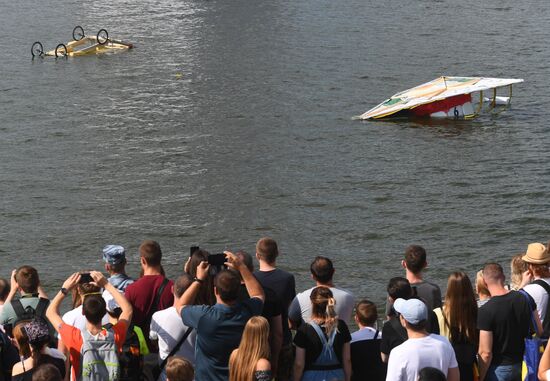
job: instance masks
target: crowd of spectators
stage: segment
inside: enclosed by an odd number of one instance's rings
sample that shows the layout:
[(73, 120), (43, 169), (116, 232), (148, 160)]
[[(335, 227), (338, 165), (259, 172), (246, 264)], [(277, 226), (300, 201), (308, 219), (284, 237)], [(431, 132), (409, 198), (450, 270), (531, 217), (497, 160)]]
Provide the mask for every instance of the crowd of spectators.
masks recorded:
[[(157, 381), (331, 381), (338, 380), (437, 381), (517, 381), (526, 379), (522, 372), (526, 340), (536, 336), (546, 340), (550, 334), (550, 255), (549, 248), (539, 243), (528, 244), (526, 252), (511, 259), (511, 282), (507, 284), (502, 265), (487, 262), (476, 275), (474, 286), (466, 273), (459, 271), (450, 272), (444, 296), (438, 285), (424, 278), (424, 269), (428, 266), (426, 251), (418, 244), (407, 247), (401, 264), (405, 276), (390, 278), (387, 287), (387, 304), (381, 307), (385, 316), (379, 318), (377, 305), (334, 284), (335, 266), (331, 259), (319, 256), (313, 259), (310, 268), (314, 286), (297, 294), (294, 275), (277, 267), (278, 245), (272, 238), (262, 238), (256, 243), (255, 256), (258, 266), (255, 271), (253, 256), (243, 251), (213, 254), (194, 246), (179, 276), (172, 281), (165, 276), (160, 245), (154, 241), (143, 241), (139, 247), (140, 275), (134, 279), (126, 274), (126, 251), (121, 245), (104, 246), (102, 257), (107, 278), (101, 271), (82, 271), (69, 275), (51, 301), (41, 286), (38, 270), (26, 264), (13, 271), (10, 282), (0, 279), (0, 380)], [(534, 379), (550, 380), (550, 348), (542, 354), (540, 363), (528, 364)], [(70, 310), (62, 315), (59, 308), (70, 295)]]

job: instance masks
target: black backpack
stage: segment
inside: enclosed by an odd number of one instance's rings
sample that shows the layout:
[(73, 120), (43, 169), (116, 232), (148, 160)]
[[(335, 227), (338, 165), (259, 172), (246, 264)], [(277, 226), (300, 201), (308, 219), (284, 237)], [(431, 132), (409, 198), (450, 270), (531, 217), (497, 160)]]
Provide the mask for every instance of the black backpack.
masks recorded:
[[(122, 351), (117, 351), (120, 367), (120, 376), (119, 381), (138, 381), (142, 380), (143, 366), (143, 359), (144, 357), (140, 350), (140, 342), (138, 334), (134, 331), (134, 325), (130, 323), (125, 341), (122, 347)], [(111, 328), (113, 325), (109, 323), (103, 326), (107, 329)]]
[(13, 346), (10, 339), (4, 332), (0, 331), (0, 381), (6, 381), (11, 380), (11, 375), (13, 366), (20, 361), (18, 350)]
[(50, 301), (44, 298), (39, 298), (36, 308), (30, 306), (24, 307), (19, 299), (13, 300), (11, 301), (11, 305), (17, 317), (9, 324), (5, 326), (6, 331), (10, 337), (13, 337), (12, 331), (15, 326), (21, 323), (29, 322), (35, 318), (41, 318), (49, 324), (45, 318), (46, 314), (46, 310), (49, 305)]

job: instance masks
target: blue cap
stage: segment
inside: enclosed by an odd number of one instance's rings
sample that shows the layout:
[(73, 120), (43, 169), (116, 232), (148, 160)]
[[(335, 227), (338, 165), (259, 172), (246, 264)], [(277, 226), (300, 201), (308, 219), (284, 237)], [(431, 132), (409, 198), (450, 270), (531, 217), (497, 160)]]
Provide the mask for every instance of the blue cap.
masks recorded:
[(119, 245), (108, 245), (103, 248), (103, 259), (106, 263), (114, 265), (121, 263), (125, 260), (125, 248)]
[(427, 320), (428, 316), (428, 311), (425, 303), (418, 299), (411, 299), (407, 300), (399, 298), (394, 302), (393, 306), (395, 310), (402, 315), (405, 320), (411, 324), (417, 324), (424, 320)]

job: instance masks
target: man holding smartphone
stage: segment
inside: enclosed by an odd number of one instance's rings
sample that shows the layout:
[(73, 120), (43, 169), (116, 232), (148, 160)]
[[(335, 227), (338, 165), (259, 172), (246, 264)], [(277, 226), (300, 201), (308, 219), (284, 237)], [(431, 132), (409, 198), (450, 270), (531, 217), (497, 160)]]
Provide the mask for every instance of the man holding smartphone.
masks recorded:
[[(201, 262), (197, 268), (197, 274), (192, 283), (180, 298), (175, 303), (176, 309), (181, 316), (184, 324), (197, 330), (195, 374), (197, 380), (226, 381), (229, 375), (228, 367), (229, 357), (232, 351), (238, 347), (246, 323), (251, 317), (260, 315), (263, 309), (264, 293), (263, 288), (249, 270), (236, 255), (226, 250), (227, 266), (237, 271), (241, 276), (232, 270), (228, 269), (221, 270), (216, 276), (214, 283), (214, 290), (216, 298), (216, 304), (212, 306), (204, 305), (192, 305), (203, 283), (207, 277), (210, 266), (206, 261)], [(238, 303), (239, 294), (242, 278), (251, 298), (241, 303)]]

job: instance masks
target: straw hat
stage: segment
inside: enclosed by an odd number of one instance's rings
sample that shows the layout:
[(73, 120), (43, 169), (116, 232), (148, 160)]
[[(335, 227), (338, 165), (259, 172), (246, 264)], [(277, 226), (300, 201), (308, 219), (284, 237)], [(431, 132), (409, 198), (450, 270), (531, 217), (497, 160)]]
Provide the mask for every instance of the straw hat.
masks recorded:
[(526, 254), (522, 258), (522, 260), (528, 263), (533, 264), (545, 264), (550, 262), (550, 254), (547, 249), (543, 244), (539, 243), (530, 243), (527, 250)]

